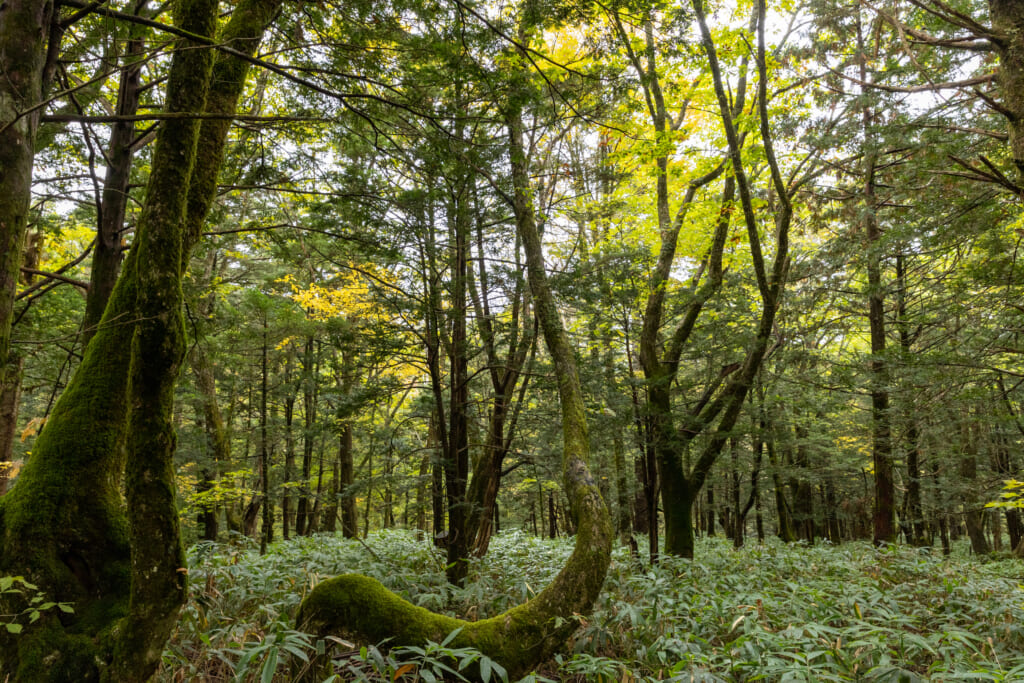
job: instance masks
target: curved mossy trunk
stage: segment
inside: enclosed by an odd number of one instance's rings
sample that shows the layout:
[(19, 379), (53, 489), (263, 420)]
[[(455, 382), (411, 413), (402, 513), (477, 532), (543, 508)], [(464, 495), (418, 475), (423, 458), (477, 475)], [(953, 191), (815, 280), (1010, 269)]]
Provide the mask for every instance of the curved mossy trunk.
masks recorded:
[[(39, 586), (49, 600), (73, 603), (73, 614), (51, 611), (16, 636), (0, 632), (0, 676), (22, 681), (146, 680), (152, 675), (184, 597), (184, 575), (171, 458), (174, 450), (173, 389), (185, 347), (181, 308), (181, 277), (190, 252), (205, 214), (188, 213), (197, 195), (213, 196), (216, 184), (205, 185), (198, 177), (216, 179), (223, 148), (221, 122), (200, 128), (198, 120), (172, 119), (161, 126), (137, 236), (95, 336), (88, 345), (78, 371), (56, 405), (12, 491), (0, 501), (0, 575), (21, 575)], [(186, 49), (175, 52), (168, 84), (166, 110), (186, 112), (203, 111), (214, 55), (212, 50)], [(238, 5), (225, 33), (253, 49), (278, 2), (251, 0)], [(196, 36), (212, 35), (217, 16), (217, 0), (182, 0), (177, 8), (178, 25)], [(242, 82), (218, 81), (219, 92), (240, 92), (245, 73), (232, 64), (236, 59), (222, 57), (215, 73), (233, 75)], [(11, 596), (0, 612), (20, 612)]]
[(455, 629), (462, 629), (452, 641), (452, 647), (474, 647), (504, 666), (512, 679), (520, 677), (550, 657), (576, 628), (575, 615), (588, 613), (600, 592), (610, 560), (613, 533), (609, 513), (588, 468), (589, 442), (585, 411), (572, 349), (568, 342), (545, 274), (541, 243), (530, 198), (521, 111), (515, 108), (505, 118), (510, 132), (510, 154), (515, 192), (514, 209), (518, 228), (526, 249), (529, 281), (543, 334), (554, 364), (562, 408), (564, 485), (577, 523), (576, 545), (571, 557), (552, 583), (533, 599), (502, 614), (474, 623), (432, 613), (397, 597), (372, 578), (348, 574), (322, 582), (303, 600), (296, 619), (301, 628), (322, 635), (339, 633), (371, 644), (388, 638), (393, 645), (422, 645), (428, 640), (439, 642)]

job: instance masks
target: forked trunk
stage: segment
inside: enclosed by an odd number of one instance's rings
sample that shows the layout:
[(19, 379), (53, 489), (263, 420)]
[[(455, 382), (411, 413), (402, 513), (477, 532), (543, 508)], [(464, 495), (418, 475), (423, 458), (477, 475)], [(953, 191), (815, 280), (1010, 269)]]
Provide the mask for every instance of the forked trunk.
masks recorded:
[[(181, 273), (206, 212), (193, 212), (212, 200), (228, 122), (225, 118), (201, 127), (197, 120), (180, 118), (162, 123), (136, 240), (102, 319), (107, 323), (131, 321), (135, 324), (102, 324), (86, 350), (80, 367), (53, 410), (15, 487), (0, 502), (0, 574), (20, 575), (38, 585), (50, 600), (74, 603), (74, 615), (45, 615), (16, 635), (0, 632), (0, 678), (23, 681), (146, 680), (153, 674), (184, 597), (184, 560), (175, 506), (172, 462), (175, 440), (172, 422), (174, 386), (185, 348), (181, 301)], [(202, 112), (215, 53), (194, 46), (174, 52), (167, 88), (166, 109), (171, 112)], [(278, 2), (242, 0), (224, 32), (238, 49), (253, 50)], [(217, 17), (216, 0), (184, 0), (178, 7), (177, 24), (194, 36), (212, 36)], [(233, 112), (247, 69), (233, 58), (222, 58), (218, 65), (219, 92), (205, 110), (219, 111), (227, 103)], [(21, 608), (5, 603), (0, 612), (17, 613)], [(0, 21), (5, 30), (9, 14)]]

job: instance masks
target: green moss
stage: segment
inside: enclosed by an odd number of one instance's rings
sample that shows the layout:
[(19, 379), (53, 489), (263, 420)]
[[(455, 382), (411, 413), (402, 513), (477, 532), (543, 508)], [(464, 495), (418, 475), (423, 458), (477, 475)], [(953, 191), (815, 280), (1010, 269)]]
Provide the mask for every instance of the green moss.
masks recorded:
[(35, 639), (29, 646), (21, 649), (19, 659), (20, 663), (16, 675), (16, 680), (60, 683), (67, 681), (82, 681), (86, 683), (99, 680), (99, 671), (97, 667), (98, 653), (95, 646), (88, 637), (71, 635), (59, 629), (54, 628), (45, 631), (46, 638)]
[(403, 600), (374, 579), (360, 575), (346, 574), (321, 582), (302, 603), (297, 620), (312, 632), (325, 633), (330, 632), (340, 625), (342, 635), (377, 643), (399, 632), (411, 642), (424, 643), (428, 640), (438, 641), (463, 624), (459, 620), (434, 613)]

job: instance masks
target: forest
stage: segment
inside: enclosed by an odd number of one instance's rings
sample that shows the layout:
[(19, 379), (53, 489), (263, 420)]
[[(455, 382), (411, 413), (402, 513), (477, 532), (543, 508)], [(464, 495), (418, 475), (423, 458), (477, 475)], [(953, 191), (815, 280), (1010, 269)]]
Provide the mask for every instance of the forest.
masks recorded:
[(1024, 680), (1024, 239), (1024, 2), (1001, 0), (5, 0), (0, 6), (0, 681), (881, 681)]

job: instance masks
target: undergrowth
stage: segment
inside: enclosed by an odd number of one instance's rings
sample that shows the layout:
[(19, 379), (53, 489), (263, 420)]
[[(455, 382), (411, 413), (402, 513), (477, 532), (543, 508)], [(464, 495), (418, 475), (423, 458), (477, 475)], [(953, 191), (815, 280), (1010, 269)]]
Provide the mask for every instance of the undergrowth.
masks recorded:
[[(1024, 681), (1024, 567), (1016, 560), (980, 562), (965, 556), (946, 558), (904, 546), (877, 550), (866, 544), (788, 546), (775, 541), (734, 552), (725, 539), (699, 539), (695, 562), (666, 558), (656, 567), (640, 566), (622, 547), (616, 551), (600, 603), (581, 625), (565, 652), (525, 681), (881, 681)], [(470, 669), (478, 679), (504, 680), (504, 671), (478, 653), (436, 642), (423, 649), (318, 640), (293, 628), (292, 617), (304, 594), (322, 578), (353, 571), (371, 576), (418, 605), (468, 619), (486, 618), (533, 596), (553, 577), (571, 551), (571, 540), (543, 541), (517, 531), (494, 538), (487, 558), (474, 564), (465, 588), (455, 588), (445, 582), (443, 555), (408, 532), (388, 531), (375, 534), (364, 543), (326, 535), (277, 543), (262, 557), (246, 540), (224, 545), (201, 544), (190, 549), (190, 595), (157, 677), (160, 681), (287, 681), (308, 670), (307, 662), (317, 652), (333, 661), (312, 680), (413, 681), (467, 680)]]

